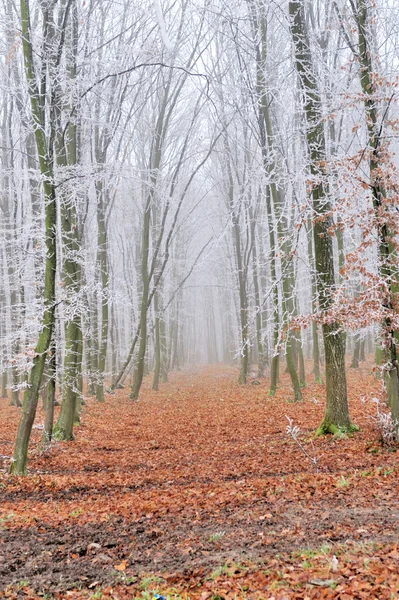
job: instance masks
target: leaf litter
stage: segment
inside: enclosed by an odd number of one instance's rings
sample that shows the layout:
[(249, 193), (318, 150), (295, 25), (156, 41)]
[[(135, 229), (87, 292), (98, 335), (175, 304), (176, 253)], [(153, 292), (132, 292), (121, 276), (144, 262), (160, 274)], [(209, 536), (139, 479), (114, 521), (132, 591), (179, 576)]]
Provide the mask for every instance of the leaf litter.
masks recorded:
[[(293, 403), (286, 373), (275, 397), (269, 397), (266, 378), (257, 386), (239, 386), (235, 368), (218, 366), (174, 373), (159, 392), (152, 391), (148, 380), (139, 403), (128, 401), (128, 390), (119, 390), (102, 405), (89, 398), (74, 443), (54, 443), (46, 451), (39, 451), (40, 429), (34, 429), (30, 452), (29, 477), (16, 479), (7, 474), (19, 412), (4, 400), (0, 402), (0, 449), (3, 468), (0, 478), (0, 595), (11, 598), (153, 598), (155, 593), (165, 598), (210, 600), (241, 598), (289, 599), (322, 598), (399, 598), (399, 503), (396, 447), (382, 447), (375, 421), (375, 405), (370, 399), (379, 397), (381, 384), (371, 372), (371, 365), (363, 363), (359, 369), (349, 371), (349, 400), (352, 419), (361, 429), (353, 437), (315, 438), (313, 433), (323, 418), (324, 387), (309, 381), (302, 404)], [(287, 418), (295, 429), (296, 440), (287, 431)], [(318, 462), (308, 459), (303, 449)], [(39, 411), (37, 425), (44, 418)]]

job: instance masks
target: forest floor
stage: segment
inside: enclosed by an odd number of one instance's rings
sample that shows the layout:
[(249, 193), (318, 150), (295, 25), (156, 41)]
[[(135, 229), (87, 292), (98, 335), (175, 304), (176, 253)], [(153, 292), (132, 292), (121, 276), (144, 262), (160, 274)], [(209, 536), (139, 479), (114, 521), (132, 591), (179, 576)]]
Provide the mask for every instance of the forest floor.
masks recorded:
[[(309, 382), (301, 404), (293, 403), (286, 373), (276, 397), (268, 397), (267, 378), (256, 385), (239, 386), (237, 370), (229, 366), (206, 367), (174, 373), (158, 393), (151, 390), (149, 379), (138, 402), (129, 401), (126, 389), (107, 396), (105, 404), (88, 399), (74, 443), (55, 443), (44, 451), (39, 448), (41, 429), (33, 429), (28, 478), (14, 478), (7, 474), (19, 412), (4, 400), (0, 400), (0, 453), (3, 464), (0, 474), (0, 596), (15, 598), (108, 598), (152, 600), (158, 594), (166, 598), (214, 599), (399, 598), (399, 533), (398, 452), (381, 445), (375, 417), (380, 384), (366, 362), (357, 370), (347, 369), (351, 418), (361, 429), (354, 436), (315, 438), (313, 434), (323, 417), (325, 387)], [(310, 460), (287, 432), (288, 416), (300, 429), (299, 442), (314, 461)], [(43, 414), (37, 414), (37, 425), (43, 421)]]

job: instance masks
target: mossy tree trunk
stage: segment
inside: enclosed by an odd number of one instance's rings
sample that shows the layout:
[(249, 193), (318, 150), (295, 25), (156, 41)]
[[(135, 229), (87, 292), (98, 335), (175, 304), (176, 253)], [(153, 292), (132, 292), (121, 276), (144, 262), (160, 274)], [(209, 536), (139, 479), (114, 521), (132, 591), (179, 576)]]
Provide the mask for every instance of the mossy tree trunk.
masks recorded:
[(48, 379), (46, 387), (45, 408), (45, 418), (44, 429), (42, 439), (42, 444), (47, 444), (51, 442), (53, 432), (54, 416), (55, 395), (56, 391), (56, 351), (55, 346), (51, 346), (48, 362), (47, 375)]
[[(313, 250), (312, 227), (311, 222), (309, 217), (307, 225), (308, 257), (311, 275), (311, 297), (312, 315), (315, 315), (317, 311), (317, 280), (315, 271), (314, 254)], [(320, 357), (319, 339), (318, 330), (318, 325), (316, 321), (312, 319), (312, 344), (313, 366), (313, 374), (316, 383), (321, 384)]]
[[(25, 392), (10, 471), (14, 474), (21, 475), (26, 473), (28, 446), (37, 407), (39, 392), (45, 361), (50, 345), (54, 326), (55, 308), (56, 243), (56, 236), (57, 214), (51, 139), (46, 138), (46, 113), (44, 104), (45, 100), (40, 94), (34, 66), (29, 7), (29, 0), (20, 0), (22, 38), (25, 72), (28, 85), (32, 117), (34, 127), (37, 150), (42, 178), (45, 206), (45, 220), (46, 254), (44, 280), (44, 309), (41, 326), (29, 379), (29, 385)], [(53, 126), (50, 121), (50, 131)]]
[[(281, 261), (282, 277), (283, 305), (284, 316), (283, 317), (283, 323), (287, 329), (286, 348), (286, 357), (287, 369), (290, 376), (294, 394), (294, 401), (303, 401), (300, 382), (298, 376), (296, 366), (294, 360), (293, 345), (295, 342), (294, 333), (289, 327), (288, 322), (290, 315), (290, 303), (289, 301), (293, 292), (292, 286), (290, 284), (290, 279), (287, 273), (288, 267), (287, 261), (292, 260), (287, 254), (286, 249), (283, 245), (282, 252), (283, 256)], [(281, 217), (278, 218), (279, 222), (281, 222)]]
[[(80, 349), (81, 337), (81, 307), (75, 305), (80, 293), (81, 281), (81, 266), (79, 260), (79, 251), (82, 235), (77, 208), (78, 202), (72, 189), (64, 185), (60, 193), (62, 207), (61, 212), (61, 221), (63, 250), (62, 279), (66, 297), (65, 301), (66, 313), (65, 336), (64, 376), (62, 388), (62, 400), (60, 413), (54, 429), (54, 436), (59, 440), (73, 440), (73, 428), (76, 418), (82, 365)], [(61, 120), (61, 90), (58, 90), (58, 100), (55, 112), (57, 129), (55, 143), (56, 164), (60, 170), (75, 169), (78, 162), (78, 133), (76, 124), (70, 123), (64, 136)], [(76, 77), (76, 63), (78, 32), (78, 24), (76, 3), (73, 3), (70, 25), (65, 32), (68, 44), (68, 69), (69, 81), (71, 85)]]
[[(310, 171), (314, 181), (312, 190), (313, 208), (317, 218), (313, 224), (318, 303), (321, 314), (326, 313), (332, 305), (332, 295), (335, 284), (333, 245), (329, 230), (332, 225), (331, 206), (328, 187), (320, 167), (326, 159), (324, 128), (322, 118), (321, 101), (307, 33), (303, 0), (289, 0), (289, 11), (295, 56), (295, 65), (303, 93), (304, 108), (306, 119), (306, 139), (310, 162)], [(321, 433), (334, 433), (338, 430), (349, 430), (353, 427), (350, 421), (347, 398), (345, 358), (346, 337), (339, 323), (329, 323), (323, 322), (322, 327), (326, 367), (326, 407), (324, 419), (318, 430)]]

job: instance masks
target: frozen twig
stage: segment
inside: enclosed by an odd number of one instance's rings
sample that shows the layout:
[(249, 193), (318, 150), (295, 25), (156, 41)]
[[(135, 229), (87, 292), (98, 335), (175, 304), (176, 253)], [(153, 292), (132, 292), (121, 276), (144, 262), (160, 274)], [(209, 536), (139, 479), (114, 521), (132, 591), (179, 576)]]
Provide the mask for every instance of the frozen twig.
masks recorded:
[[(286, 428), (287, 434), (290, 435), (295, 442), (303, 453), (308, 459), (312, 464), (317, 472), (319, 472), (318, 461), (317, 455), (311, 456), (301, 442), (299, 441), (298, 436), (300, 432), (300, 428), (294, 425), (292, 419), (286, 416), (287, 421), (289, 423)], [(312, 443), (313, 452), (314, 450), (313, 442)]]

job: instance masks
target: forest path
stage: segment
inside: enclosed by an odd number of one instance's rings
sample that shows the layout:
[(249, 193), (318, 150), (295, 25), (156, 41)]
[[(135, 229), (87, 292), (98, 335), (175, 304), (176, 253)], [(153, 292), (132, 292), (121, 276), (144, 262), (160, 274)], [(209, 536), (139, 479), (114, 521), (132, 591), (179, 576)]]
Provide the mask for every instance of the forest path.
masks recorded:
[[(314, 439), (312, 433), (322, 420), (324, 387), (309, 382), (301, 405), (290, 402), (290, 385), (285, 373), (276, 398), (267, 396), (267, 379), (256, 385), (239, 386), (236, 369), (226, 366), (204, 367), (172, 374), (171, 381), (155, 393), (147, 380), (139, 402), (128, 401), (126, 389), (109, 396), (103, 405), (89, 398), (74, 443), (57, 443), (42, 454), (37, 448), (41, 430), (34, 430), (28, 478), (16, 479), (5, 475), (8, 460), (4, 458), (4, 472), (0, 477), (0, 587), (27, 596), (26, 589), (35, 597), (40, 591), (81, 596), (93, 590), (122, 586), (118, 593), (143, 596), (143, 573), (162, 573), (162, 580), (146, 584), (161, 590), (173, 587), (192, 597), (246, 597), (260, 593), (266, 598), (285, 593), (287, 598), (323, 597), (356, 580), (373, 587), (357, 590), (369, 594), (349, 597), (385, 597), (397, 592), (399, 555), (397, 548), (399, 507), (397, 454), (379, 446), (372, 399), (378, 392), (380, 383), (371, 375), (369, 363), (349, 372), (349, 395), (352, 420), (362, 428), (354, 437), (337, 440), (332, 438)], [(0, 401), (0, 453), (9, 457), (19, 412)], [(318, 457), (316, 468), (287, 433), (287, 416), (302, 430), (298, 438), (310, 455)], [(332, 556), (335, 551), (340, 562), (340, 576), (331, 573)], [(310, 580), (319, 576), (336, 584), (311, 584)], [(365, 560), (373, 566), (363, 574)], [(389, 569), (381, 580), (381, 569)]]

